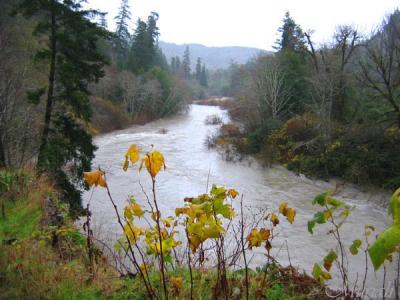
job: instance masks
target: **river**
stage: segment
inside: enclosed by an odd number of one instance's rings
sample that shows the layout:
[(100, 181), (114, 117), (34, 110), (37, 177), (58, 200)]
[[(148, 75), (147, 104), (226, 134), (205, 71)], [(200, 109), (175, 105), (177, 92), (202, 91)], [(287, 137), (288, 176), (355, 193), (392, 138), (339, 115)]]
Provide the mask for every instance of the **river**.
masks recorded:
[[(122, 210), (128, 195), (133, 195), (139, 203), (146, 205), (146, 200), (139, 183), (149, 192), (149, 175), (143, 171), (139, 174), (137, 168), (131, 168), (127, 173), (122, 170), (124, 155), (131, 144), (137, 144), (147, 152), (153, 146), (164, 154), (167, 168), (157, 176), (157, 189), (159, 206), (163, 216), (173, 215), (176, 207), (183, 206), (183, 198), (205, 193), (208, 182), (236, 189), (243, 197), (244, 205), (254, 213), (266, 208), (275, 210), (281, 201), (287, 201), (290, 207), (295, 207), (297, 211), (296, 222), (292, 225), (282, 220), (274, 249), (281, 263), (285, 265), (289, 263), (286, 247), (286, 239), (289, 249), (291, 264), (310, 273), (315, 262), (321, 262), (325, 254), (335, 245), (327, 234), (328, 229), (326, 225), (318, 225), (313, 236), (307, 230), (307, 221), (311, 219), (317, 208), (310, 204), (315, 195), (335, 187), (334, 181), (330, 182), (309, 179), (295, 174), (280, 166), (265, 168), (255, 159), (250, 157), (240, 162), (226, 162), (217, 151), (207, 149), (204, 142), (207, 135), (216, 131), (218, 126), (206, 125), (204, 121), (208, 115), (219, 114), (225, 121), (229, 120), (226, 112), (217, 107), (209, 106), (191, 105), (188, 113), (150, 123), (143, 126), (136, 126), (96, 137), (94, 142), (98, 147), (93, 167), (100, 167), (106, 171), (108, 184), (118, 207)], [(386, 194), (366, 192), (354, 186), (346, 185), (339, 198), (345, 200), (355, 207), (348, 221), (342, 228), (345, 245), (350, 245), (354, 239), (362, 237), (365, 224), (375, 226), (378, 233), (392, 222), (385, 209), (375, 203), (387, 198)], [(114, 240), (121, 232), (117, 224), (115, 214), (104, 190), (98, 188), (84, 193), (84, 204), (90, 199), (95, 232), (104, 239)], [(364, 268), (364, 256), (360, 254), (350, 258), (349, 268), (354, 277), (357, 272), (362, 276)], [(382, 272), (373, 273), (373, 266), (369, 264), (368, 288), (377, 288), (381, 286)], [(253, 267), (261, 265), (266, 262), (261, 249), (255, 251), (251, 261)], [(337, 273), (331, 284), (338, 285)], [(236, 210), (240, 207), (238, 200), (233, 203)]]

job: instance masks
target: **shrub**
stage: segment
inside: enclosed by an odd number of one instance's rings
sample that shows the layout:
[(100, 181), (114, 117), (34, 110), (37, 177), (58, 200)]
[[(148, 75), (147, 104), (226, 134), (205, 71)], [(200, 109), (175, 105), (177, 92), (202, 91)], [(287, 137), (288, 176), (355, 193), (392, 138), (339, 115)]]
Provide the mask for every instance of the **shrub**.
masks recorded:
[(210, 115), (206, 117), (205, 122), (206, 125), (219, 125), (223, 123), (222, 119), (219, 115), (215, 114), (211, 115)]

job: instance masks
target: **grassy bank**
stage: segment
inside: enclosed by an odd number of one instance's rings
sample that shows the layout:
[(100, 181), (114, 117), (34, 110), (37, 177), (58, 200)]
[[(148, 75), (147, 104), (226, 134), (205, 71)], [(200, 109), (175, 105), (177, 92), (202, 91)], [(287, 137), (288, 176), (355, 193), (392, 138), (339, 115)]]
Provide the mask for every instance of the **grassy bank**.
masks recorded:
[[(1, 200), (4, 205), (4, 213), (0, 220), (0, 299), (97, 299), (102, 295), (108, 295), (120, 286), (119, 280), (115, 281), (115, 274), (100, 264), (97, 268), (95, 277), (90, 270), (85, 245), (85, 239), (73, 225), (72, 221), (68, 217), (68, 209), (57, 200), (57, 194), (49, 180), (43, 177), (38, 178), (34, 172), (29, 170), (21, 170), (10, 172), (1, 170), (2, 187)], [(6, 177), (8, 184), (6, 189), (4, 183)], [(51, 199), (51, 204), (46, 203), (46, 199)]]

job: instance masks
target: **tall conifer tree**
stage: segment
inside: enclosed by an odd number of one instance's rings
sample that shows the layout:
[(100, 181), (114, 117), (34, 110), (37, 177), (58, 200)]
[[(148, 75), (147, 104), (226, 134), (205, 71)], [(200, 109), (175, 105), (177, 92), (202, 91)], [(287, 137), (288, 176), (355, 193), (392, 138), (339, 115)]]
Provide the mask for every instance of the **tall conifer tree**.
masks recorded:
[(129, 44), (131, 39), (131, 36), (129, 30), (129, 22), (131, 19), (131, 13), (129, 4), (129, 0), (121, 0), (119, 10), (117, 16), (114, 18), (116, 22), (115, 41), (114, 46), (119, 53), (124, 54), (128, 51)]
[(186, 46), (186, 47), (183, 58), (182, 65), (183, 75), (185, 79), (190, 79), (191, 69), (190, 51), (188, 46)]
[(47, 38), (47, 45), (36, 53), (36, 59), (49, 63), (49, 71), (47, 85), (30, 94), (30, 99), (39, 101), (44, 94), (46, 99), (44, 121), (38, 158), (38, 166), (41, 170), (49, 172), (56, 181), (64, 194), (64, 199), (68, 200), (72, 209), (80, 209), (80, 191), (75, 187), (83, 185), (82, 179), (82, 171), (90, 169), (95, 147), (92, 143), (92, 139), (82, 125), (90, 120), (91, 114), (88, 86), (89, 82), (96, 82), (103, 74), (103, 67), (106, 62), (104, 57), (97, 52), (97, 41), (107, 38), (109, 33), (88, 18), (98, 16), (98, 11), (88, 10), (83, 10), (80, 1), (65, 0), (61, 1), (53, 0), (22, 0), (17, 9), (29, 18), (34, 16), (37, 23), (35, 31), (39, 36)]

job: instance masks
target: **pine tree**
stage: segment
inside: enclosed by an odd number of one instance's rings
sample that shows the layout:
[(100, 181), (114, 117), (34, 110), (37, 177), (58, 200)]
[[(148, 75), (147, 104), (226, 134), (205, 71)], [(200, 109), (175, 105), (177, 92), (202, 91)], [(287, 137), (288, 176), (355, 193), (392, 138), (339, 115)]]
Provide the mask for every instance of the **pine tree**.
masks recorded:
[(131, 37), (129, 30), (129, 22), (131, 19), (131, 15), (129, 3), (129, 0), (121, 0), (119, 11), (116, 17), (114, 18), (116, 22), (116, 32), (115, 30), (116, 42), (115, 47), (119, 47), (121, 48), (117, 50), (127, 51), (128, 47)]
[(310, 101), (310, 81), (308, 77), (310, 71), (309, 60), (309, 56), (306, 49), (306, 43), (305, 36), (301, 28), (290, 15), (289, 12), (286, 12), (282, 27), (278, 29), (282, 36), (277, 41), (277, 46), (275, 47), (278, 51), (277, 57), (285, 74), (284, 79), (284, 90), (289, 91), (290, 95), (285, 110), (290, 112), (292, 114), (299, 114), (304, 112), (308, 101)]
[(180, 59), (177, 55), (175, 59), (176, 65), (176, 70), (177, 74), (181, 73), (182, 64)]
[[(82, 177), (82, 171), (90, 169), (95, 147), (92, 143), (92, 138), (80, 124), (90, 121), (91, 111), (88, 95), (88, 83), (97, 81), (103, 75), (104, 57), (97, 52), (97, 44), (98, 40), (109, 38), (109, 33), (88, 19), (99, 14), (95, 10), (82, 10), (81, 1), (75, 1), (65, 0), (61, 2), (56, 0), (22, 0), (17, 8), (27, 17), (35, 17), (37, 24), (34, 32), (42, 37), (46, 37), (47, 45), (36, 53), (35, 59), (49, 63), (49, 73), (47, 86), (39, 88), (37, 93), (32, 93), (38, 101), (47, 90), (44, 121), (38, 160), (39, 169), (50, 173), (64, 193), (64, 199), (69, 201), (71, 209), (80, 209), (80, 192), (76, 189), (76, 185), (83, 186)], [(69, 167), (68, 175), (65, 170), (67, 163)]]
[(206, 69), (205, 64), (202, 67), (200, 77), (200, 84), (204, 87), (208, 87), (208, 82)]
[(147, 23), (139, 19), (137, 25), (134, 35), (131, 49), (130, 58), (129, 68), (134, 72), (138, 74), (145, 72), (151, 68), (155, 63), (157, 58), (158, 50), (158, 39), (159, 33), (157, 25), (158, 15), (157, 13), (152, 12), (148, 18)]
[(151, 12), (151, 13), (148, 18), (147, 23), (147, 36), (148, 40), (147, 42), (148, 50), (152, 55), (153, 56), (156, 54), (158, 46), (159, 28), (157, 27), (157, 23), (159, 16), (156, 12)]
[(108, 27), (108, 23), (106, 17), (106, 13), (101, 13), (100, 16), (99, 22), (99, 26), (100, 26), (105, 29), (109, 28)]
[(133, 37), (133, 41), (130, 53), (129, 69), (136, 74), (145, 72), (148, 67), (148, 63), (151, 59), (151, 55), (148, 51), (148, 43), (147, 28), (147, 24), (143, 21), (140, 18), (137, 22), (137, 26)]
[(283, 21), (283, 25), (277, 30), (281, 33), (281, 37), (276, 42), (277, 46), (275, 48), (280, 51), (286, 51), (284, 50), (295, 51), (304, 51), (306, 48), (306, 43), (304, 34), (302, 30), (299, 25), (298, 26), (292, 17), (291, 17), (289, 12), (286, 12)]
[(183, 58), (182, 65), (183, 75), (186, 80), (190, 79), (191, 69), (190, 53), (189, 48), (187, 45), (186, 47)]
[(172, 74), (176, 74), (177, 72), (176, 63), (176, 59), (177, 58), (173, 57), (171, 59), (171, 65), (170, 69), (171, 67), (171, 72)]
[(196, 75), (195, 73), (196, 80), (200, 81), (201, 79), (202, 71), (202, 67), (201, 58), (199, 57), (197, 58), (196, 67)]

